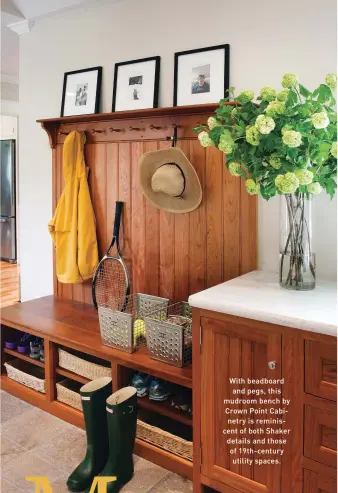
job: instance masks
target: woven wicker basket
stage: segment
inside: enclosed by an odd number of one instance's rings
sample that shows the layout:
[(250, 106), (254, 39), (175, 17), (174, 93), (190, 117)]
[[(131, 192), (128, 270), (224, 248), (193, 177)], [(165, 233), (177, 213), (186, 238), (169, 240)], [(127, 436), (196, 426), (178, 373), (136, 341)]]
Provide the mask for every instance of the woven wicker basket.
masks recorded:
[(45, 376), (44, 369), (37, 367), (19, 359), (16, 359), (9, 362), (5, 362), (4, 365), (6, 369), (8, 378), (16, 381), (21, 384), (31, 388), (39, 392), (44, 393), (46, 392), (45, 387)]
[(63, 349), (59, 348), (58, 350), (59, 356), (59, 365), (60, 367), (87, 378), (90, 380), (94, 380), (98, 378), (105, 377), (111, 377), (111, 368), (103, 366), (97, 363), (99, 360), (93, 357), (89, 357), (91, 361), (82, 358)]
[(81, 397), (79, 393), (80, 388), (83, 385), (77, 382), (67, 379), (63, 380), (63, 381), (56, 383), (57, 395), (57, 400), (81, 411), (82, 411)]
[(137, 437), (142, 440), (149, 443), (168, 451), (187, 460), (192, 461), (193, 459), (193, 443), (185, 440), (179, 437), (169, 433), (159, 428), (150, 425), (138, 419), (137, 424)]

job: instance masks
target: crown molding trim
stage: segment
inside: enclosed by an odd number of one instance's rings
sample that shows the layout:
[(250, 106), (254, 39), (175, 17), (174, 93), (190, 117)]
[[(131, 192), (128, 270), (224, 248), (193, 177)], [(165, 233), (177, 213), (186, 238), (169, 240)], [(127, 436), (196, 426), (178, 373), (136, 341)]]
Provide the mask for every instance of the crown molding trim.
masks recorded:
[(2, 83), (17, 84), (18, 86), (19, 82), (19, 77), (11, 75), (0, 73), (0, 82)]
[(7, 26), (10, 29), (14, 32), (19, 35), (25, 34), (30, 32), (34, 25), (34, 21), (26, 19), (24, 19), (24, 20), (12, 23)]

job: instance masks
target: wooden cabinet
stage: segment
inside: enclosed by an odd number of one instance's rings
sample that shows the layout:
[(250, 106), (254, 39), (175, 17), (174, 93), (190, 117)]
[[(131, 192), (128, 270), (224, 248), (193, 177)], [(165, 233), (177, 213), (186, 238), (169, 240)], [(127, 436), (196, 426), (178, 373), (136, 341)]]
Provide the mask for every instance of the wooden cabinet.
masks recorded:
[(335, 480), (328, 478), (317, 473), (309, 470), (304, 470), (304, 493), (337, 493), (337, 484)]
[[(254, 440), (267, 439), (267, 429), (278, 429), (281, 425), (269, 424), (249, 425), (248, 418), (266, 417), (265, 410), (274, 407), (278, 414), (278, 406), (270, 403), (246, 404), (235, 404), (240, 399), (246, 401), (274, 400), (277, 395), (281, 399), (281, 389), (279, 385), (273, 385), (276, 393), (273, 397), (268, 394), (268, 385), (247, 384), (248, 379), (279, 379), (281, 375), (281, 335), (258, 329), (252, 329), (232, 323), (202, 317), (201, 322), (202, 337), (201, 354), (201, 418), (202, 474), (236, 490), (248, 493), (281, 493), (281, 465), (276, 454), (275, 459), (280, 464), (258, 465), (258, 459), (267, 459), (260, 453), (267, 448), (267, 444), (253, 444)], [(256, 395), (255, 391), (264, 391), (265, 395)], [(245, 434), (238, 434), (241, 428), (246, 430)]]
[(316, 396), (335, 401), (337, 400), (337, 355), (336, 346), (322, 343), (315, 341), (306, 341), (305, 346), (305, 391)]
[[(194, 308), (193, 313), (193, 380), (194, 412), (193, 419), (194, 441), (194, 493), (203, 493), (206, 485), (222, 493), (336, 493), (337, 428), (336, 421), (336, 359), (337, 341), (335, 337)], [(258, 465), (256, 458), (277, 459), (279, 463)], [(267, 441), (269, 437), (287, 439), (280, 445)], [(267, 383), (261, 379), (282, 380), (275, 384)], [(275, 403), (266, 403), (264, 399), (278, 397)], [(275, 451), (271, 454), (263, 451), (272, 447)], [(254, 439), (266, 439), (265, 443)], [(282, 423), (277, 422), (282, 416)], [(256, 394), (263, 391), (265, 395)]]
[(305, 407), (305, 415), (304, 456), (331, 467), (336, 467), (337, 459), (337, 415), (335, 411), (335, 406), (332, 406), (332, 409), (322, 409), (307, 405)]

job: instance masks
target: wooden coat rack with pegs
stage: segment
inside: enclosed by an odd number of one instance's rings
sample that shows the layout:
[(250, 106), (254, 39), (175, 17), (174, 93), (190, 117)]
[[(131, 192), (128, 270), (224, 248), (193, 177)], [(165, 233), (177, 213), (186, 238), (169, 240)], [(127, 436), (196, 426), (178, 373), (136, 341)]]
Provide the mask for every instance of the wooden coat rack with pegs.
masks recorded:
[[(166, 297), (174, 301), (187, 300), (189, 295), (252, 270), (256, 268), (257, 219), (256, 214), (256, 198), (247, 195), (239, 178), (230, 176), (224, 165), (224, 155), (214, 147), (203, 148), (197, 140), (197, 134), (192, 131), (216, 111), (217, 105), (164, 108), (58, 118), (39, 121), (48, 134), (53, 152), (53, 210), (63, 189), (62, 165), (63, 142), (71, 130), (85, 131), (87, 138), (85, 149), (86, 164), (91, 170), (89, 181), (97, 223), (97, 233), (100, 255), (104, 254), (111, 237), (115, 200), (125, 202), (121, 243), (123, 253), (131, 276), (132, 292), (142, 292)], [(195, 167), (203, 189), (203, 199), (198, 209), (188, 214), (172, 214), (156, 209), (145, 200), (139, 185), (138, 163), (141, 155), (145, 152), (171, 146), (177, 136), (177, 146), (182, 149)], [(54, 293), (63, 298), (91, 303), (91, 281), (75, 285), (61, 285), (54, 277)]]

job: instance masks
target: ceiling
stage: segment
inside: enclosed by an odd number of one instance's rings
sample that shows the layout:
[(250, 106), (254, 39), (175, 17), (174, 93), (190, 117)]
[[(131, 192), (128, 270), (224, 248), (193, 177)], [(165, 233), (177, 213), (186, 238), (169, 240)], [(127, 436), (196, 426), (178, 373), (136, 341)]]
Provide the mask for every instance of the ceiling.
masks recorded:
[(24, 20), (24, 19), (33, 21), (53, 15), (60, 12), (82, 6), (91, 5), (98, 5), (106, 3), (115, 3), (117, 0), (1, 0), (2, 21), (7, 25), (14, 22), (18, 22)]

